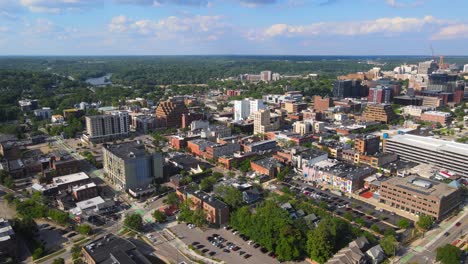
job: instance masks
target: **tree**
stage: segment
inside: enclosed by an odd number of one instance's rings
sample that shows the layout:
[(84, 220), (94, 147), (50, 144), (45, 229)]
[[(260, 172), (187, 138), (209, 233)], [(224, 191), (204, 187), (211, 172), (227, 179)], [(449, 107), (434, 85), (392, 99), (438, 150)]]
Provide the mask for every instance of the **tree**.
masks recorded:
[(91, 234), (92, 230), (91, 226), (90, 226), (86, 224), (80, 224), (82, 225), (77, 225), (76, 227), (76, 231), (81, 234), (83, 235), (87, 235)]
[(319, 223), (319, 227), (318, 227), (308, 234), (308, 237), (306, 247), (306, 251), (310, 258), (320, 263), (325, 263), (332, 254), (333, 252), (334, 245), (333, 243), (334, 239), (332, 235), (328, 229), (322, 227)]
[(365, 226), (365, 222), (362, 218), (359, 218), (355, 219), (356, 224), (360, 225), (361, 226)]
[(155, 210), (152, 215), (155, 221), (159, 223), (162, 223), (167, 221), (167, 219), (166, 215), (162, 212), (158, 210)]
[(380, 245), (384, 251), (387, 256), (391, 256), (395, 255), (398, 243), (395, 237), (396, 236), (388, 235), (386, 236), (380, 240)]
[(52, 263), (55, 264), (65, 264), (65, 260), (62, 258), (56, 258), (58, 259), (54, 259)]
[(222, 186), (217, 187), (214, 192), (219, 197), (229, 206), (233, 209), (237, 209), (243, 205), (243, 199), (242, 192), (238, 189), (232, 186), (226, 186), (222, 185)]
[(81, 257), (81, 247), (79, 245), (75, 245), (71, 248), (70, 252), (71, 250), (72, 255), (72, 259), (77, 259)]
[(407, 219), (403, 218), (398, 222), (398, 227), (402, 229), (406, 229), (410, 227), (410, 223)]
[(372, 230), (377, 233), (380, 233), (381, 231), (378, 225), (374, 223), (371, 227), (371, 231)]
[(168, 194), (163, 201), (165, 205), (172, 206), (177, 205), (179, 203), (179, 199), (176, 193), (174, 192), (172, 192)]
[(293, 226), (285, 225), (280, 231), (279, 239), (276, 245), (275, 251), (277, 255), (278, 261), (285, 261), (294, 260), (298, 259), (301, 255), (301, 249), (295, 245), (299, 245), (303, 239), (300, 231), (292, 227)]
[(33, 261), (34, 260), (36, 260), (42, 257), (44, 253), (44, 249), (42, 245), (41, 245), (35, 249), (32, 254)]
[(351, 222), (353, 219), (354, 218), (352, 213), (350, 212), (346, 212), (343, 216), (344, 218)]
[(141, 231), (143, 227), (143, 222), (142, 218), (139, 214), (133, 213), (135, 214), (127, 215), (124, 221), (124, 225), (127, 227), (136, 231)]
[(450, 244), (445, 244), (447, 245), (437, 248), (437, 251), (436, 260), (441, 262), (443, 264), (456, 264), (460, 263), (460, 261), (463, 251), (458, 248), (457, 247)]
[(419, 218), (418, 222), (416, 223), (418, 227), (422, 228), (424, 230), (428, 230), (433, 226), (434, 222), (434, 218), (430, 216), (426, 215), (422, 214), (424, 215), (420, 215)]

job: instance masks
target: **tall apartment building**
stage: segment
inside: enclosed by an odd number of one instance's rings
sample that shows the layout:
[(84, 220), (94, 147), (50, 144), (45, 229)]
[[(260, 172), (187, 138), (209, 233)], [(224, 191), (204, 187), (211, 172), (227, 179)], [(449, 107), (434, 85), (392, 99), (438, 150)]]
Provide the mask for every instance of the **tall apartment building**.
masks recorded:
[(322, 112), (328, 110), (328, 109), (331, 105), (331, 98), (327, 97), (323, 98), (320, 96), (317, 95), (313, 97), (313, 105), (314, 103), (313, 109), (317, 112)]
[(428, 83), (427, 90), (432, 91), (453, 92), (455, 92), (458, 86), (457, 82), (458, 76), (457, 74), (437, 73), (433, 74), (429, 74), (428, 79)]
[(407, 134), (402, 135), (396, 135), (384, 140), (383, 145), (384, 152), (389, 152), (397, 154), (402, 159), (420, 163), (424, 163), (432, 165), (436, 167), (455, 172), (466, 177), (468, 176), (468, 145), (464, 144), (426, 137)]
[(264, 104), (263, 100), (259, 99), (246, 99), (242, 100), (238, 100), (234, 101), (234, 120), (237, 121), (244, 120), (246, 119), (254, 113), (258, 111), (266, 108), (265, 104)]
[(297, 121), (293, 123), (293, 131), (298, 134), (303, 135), (309, 134), (313, 132), (313, 122), (307, 121)]
[(149, 153), (145, 148), (145, 146), (138, 141), (133, 141), (119, 144), (105, 145), (102, 150), (103, 154), (103, 160), (104, 170), (113, 184), (119, 189), (124, 190), (148, 187), (155, 180), (159, 180), (163, 178), (163, 158), (161, 153)]
[(452, 118), (450, 113), (438, 111), (428, 111), (421, 114), (421, 120), (435, 123), (439, 123), (445, 126), (451, 122)]
[(378, 152), (379, 152), (380, 138), (379, 136), (373, 135), (360, 135), (355, 138), (355, 148), (359, 153), (368, 155), (372, 155)]
[(458, 206), (461, 204), (461, 194), (460, 190), (447, 184), (415, 176), (410, 176), (405, 178), (399, 177), (393, 177), (385, 181), (381, 181), (380, 196), (379, 201), (387, 205), (413, 214), (420, 215), (425, 214), (433, 217), (438, 220), (440, 220)]
[(272, 72), (270, 71), (263, 71), (260, 73), (261, 79), (261, 81), (268, 82), (272, 80)]
[(386, 104), (369, 104), (364, 111), (362, 117), (365, 121), (377, 121), (381, 122), (388, 123), (395, 118), (395, 115), (391, 106), (392, 105)]
[(419, 63), (418, 68), (418, 74), (430, 74), (437, 70), (438, 68), (438, 67), (437, 63), (433, 60), (430, 61), (422, 62)]
[(465, 64), (463, 68), (463, 72), (466, 73), (468, 73), (468, 64)]
[(85, 117), (86, 125), (86, 134), (83, 135), (83, 139), (87, 142), (100, 143), (108, 141), (125, 137), (129, 135), (130, 128), (130, 118), (128, 112), (124, 111), (114, 111), (107, 115), (87, 116)]
[(253, 114), (255, 115), (254, 116), (254, 134), (263, 133), (270, 131), (278, 130), (280, 126), (279, 117), (275, 117), (271, 118), (270, 111), (267, 109), (263, 109)]
[(391, 100), (392, 90), (391, 88), (383, 86), (377, 86), (377, 87), (369, 89), (368, 102), (373, 103), (390, 103)]
[(289, 113), (298, 113), (302, 111), (307, 109), (307, 103), (296, 102), (292, 101), (286, 101), (284, 105), (284, 109)]
[(161, 102), (156, 109), (156, 117), (161, 120), (164, 126), (168, 128), (180, 128), (182, 125), (182, 118), (183, 114), (188, 114), (188, 110), (183, 101), (177, 100), (170, 100)]

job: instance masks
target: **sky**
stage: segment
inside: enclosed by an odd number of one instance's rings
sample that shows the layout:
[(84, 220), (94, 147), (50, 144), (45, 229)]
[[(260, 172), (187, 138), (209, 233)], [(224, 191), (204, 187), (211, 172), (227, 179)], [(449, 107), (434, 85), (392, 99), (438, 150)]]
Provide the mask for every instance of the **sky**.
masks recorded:
[(468, 0), (0, 0), (0, 55), (197, 55), (214, 54), (255, 55), (431, 55), (431, 45), (436, 55), (468, 55)]

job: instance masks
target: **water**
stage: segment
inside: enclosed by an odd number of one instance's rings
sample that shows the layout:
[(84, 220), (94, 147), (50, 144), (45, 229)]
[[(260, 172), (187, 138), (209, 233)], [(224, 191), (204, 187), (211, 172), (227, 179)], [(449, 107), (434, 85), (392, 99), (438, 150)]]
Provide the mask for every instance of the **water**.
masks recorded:
[(112, 75), (112, 73), (109, 73), (105, 75), (100, 77), (94, 78), (90, 78), (85, 81), (85, 82), (94, 86), (101, 86), (111, 84), (113, 83), (109, 80)]

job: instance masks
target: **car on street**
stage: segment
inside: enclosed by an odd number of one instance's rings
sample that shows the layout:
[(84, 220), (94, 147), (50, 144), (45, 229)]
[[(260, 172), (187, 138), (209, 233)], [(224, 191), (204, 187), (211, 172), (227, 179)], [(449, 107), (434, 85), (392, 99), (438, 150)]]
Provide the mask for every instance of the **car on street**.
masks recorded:
[(458, 222), (454, 225), (457, 227), (461, 226), (461, 222)]

